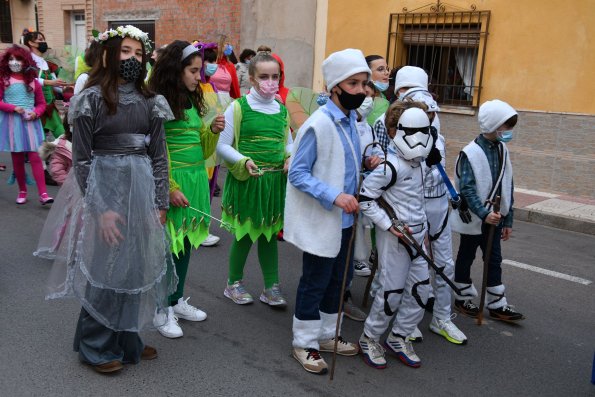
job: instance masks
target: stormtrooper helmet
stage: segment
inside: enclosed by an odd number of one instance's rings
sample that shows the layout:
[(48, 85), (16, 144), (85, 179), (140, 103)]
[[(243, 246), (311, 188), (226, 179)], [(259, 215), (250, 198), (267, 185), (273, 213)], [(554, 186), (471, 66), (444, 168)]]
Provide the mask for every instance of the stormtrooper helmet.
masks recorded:
[(430, 122), (428, 117), (422, 109), (418, 108), (411, 108), (404, 111), (399, 119), (396, 134), (393, 141), (400, 155), (406, 160), (421, 161), (428, 155), (433, 145), (433, 139), (430, 130)]

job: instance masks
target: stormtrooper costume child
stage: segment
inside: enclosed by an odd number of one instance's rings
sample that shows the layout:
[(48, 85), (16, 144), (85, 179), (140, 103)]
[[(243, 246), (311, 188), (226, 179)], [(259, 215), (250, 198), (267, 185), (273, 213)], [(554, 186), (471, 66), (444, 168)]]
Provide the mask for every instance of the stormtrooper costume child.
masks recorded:
[[(433, 258), (437, 266), (443, 269), (443, 274), (452, 280), (454, 276), (454, 265), (452, 247), (451, 229), (448, 223), (449, 215), (449, 202), (444, 181), (436, 166), (439, 162), (444, 168), (445, 164), (445, 139), (440, 133), (440, 124), (437, 112), (441, 111), (430, 93), (426, 90), (418, 87), (410, 89), (404, 94), (402, 94), (400, 100), (411, 100), (424, 103), (428, 106), (427, 113), (432, 123), (431, 130), (435, 144), (427, 158), (422, 164), (424, 176), (424, 194), (426, 214), (428, 219), (428, 235), (431, 246)], [(432, 269), (433, 276), (428, 308), (432, 312), (433, 317), (429, 327), (431, 331), (443, 337), (450, 342), (456, 344), (467, 344), (467, 338), (452, 321), (451, 298), (452, 290), (442, 277), (437, 277)], [(422, 341), (422, 334), (417, 327), (410, 338), (415, 341)]]
[(430, 133), (430, 122), (425, 112), (418, 108), (411, 108), (404, 111), (397, 122), (396, 135), (389, 145), (386, 161), (386, 170), (381, 164), (364, 181), (360, 190), (360, 210), (376, 224), (376, 237), (379, 260), (382, 265), (380, 272), (380, 288), (376, 293), (372, 307), (364, 326), (364, 331), (358, 342), (366, 363), (374, 368), (386, 368), (386, 362), (383, 347), (379, 345), (379, 340), (386, 330), (392, 318), (396, 315), (392, 330), (386, 340), (385, 347), (394, 352), (401, 361), (410, 367), (420, 367), (420, 359), (415, 353), (408, 338), (422, 319), (429, 290), (429, 280), (428, 263), (413, 249), (401, 242), (388, 214), (381, 208), (376, 200), (381, 197), (388, 203), (399, 220), (407, 224), (414, 239), (422, 246), (427, 229), (427, 220), (424, 205), (423, 170), (421, 163), (428, 154), (433, 145), (433, 138)]

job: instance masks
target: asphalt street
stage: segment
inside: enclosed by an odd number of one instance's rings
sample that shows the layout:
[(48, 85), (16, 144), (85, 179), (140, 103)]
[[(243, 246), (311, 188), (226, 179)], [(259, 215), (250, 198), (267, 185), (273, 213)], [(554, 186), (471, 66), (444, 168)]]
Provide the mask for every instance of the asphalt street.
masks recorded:
[[(388, 360), (388, 368), (380, 371), (366, 366), (360, 357), (339, 357), (334, 381), (306, 373), (290, 355), (292, 310), (301, 269), (301, 253), (288, 243), (279, 243), (281, 285), (289, 301), (288, 310), (274, 310), (258, 301), (249, 306), (238, 306), (223, 296), (227, 273), (227, 259), (232, 236), (214, 226), (212, 230), (222, 238), (218, 247), (199, 249), (192, 257), (186, 287), (190, 302), (208, 312), (207, 321), (200, 323), (181, 322), (185, 337), (175, 340), (166, 339), (155, 332), (143, 334), (144, 341), (159, 349), (158, 359), (127, 366), (115, 376), (105, 376), (80, 363), (71, 346), (80, 306), (74, 300), (44, 301), (45, 285), (51, 262), (32, 256), (48, 210), (37, 203), (35, 186), (30, 186), (30, 202), (22, 207), (14, 204), (18, 188), (6, 184), (7, 173), (0, 173), (0, 319), (0, 396), (97, 396), (101, 395), (160, 396), (170, 395), (217, 396), (386, 396), (391, 395), (434, 396), (580, 396), (595, 395), (595, 386), (590, 383), (595, 345), (595, 284), (584, 285), (504, 264), (504, 275), (509, 301), (528, 318), (520, 324), (514, 325), (488, 320), (485, 326), (477, 326), (472, 319), (459, 316), (454, 321), (470, 339), (466, 346), (456, 346), (427, 330), (430, 316), (426, 315), (420, 327), (424, 335), (424, 342), (414, 346), (423, 363), (420, 369), (407, 368), (392, 356)], [(504, 243), (503, 258), (586, 279), (595, 282), (595, 237), (517, 222), (511, 241)], [(245, 285), (256, 298), (262, 287), (262, 279), (254, 250), (246, 266)], [(362, 323), (345, 320), (342, 333), (347, 340), (356, 341), (362, 331)], [(356, 302), (361, 302), (365, 278), (355, 277), (353, 291)], [(481, 266), (478, 260), (473, 269), (474, 280), (481, 280)], [(0, 153), (0, 161), (10, 163), (10, 157)], [(219, 202), (216, 198), (214, 213), (219, 214)], [(329, 363), (332, 356), (323, 354)]]

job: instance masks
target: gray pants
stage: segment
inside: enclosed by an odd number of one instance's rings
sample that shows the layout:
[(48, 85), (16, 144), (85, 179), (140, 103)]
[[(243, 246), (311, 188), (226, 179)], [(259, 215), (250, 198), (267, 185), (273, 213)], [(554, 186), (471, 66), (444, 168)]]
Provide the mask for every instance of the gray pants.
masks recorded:
[(98, 365), (117, 360), (122, 362), (135, 364), (140, 361), (144, 345), (138, 333), (122, 331), (115, 331), (106, 327), (97, 321), (82, 307), (79, 318), (73, 345), (74, 351), (78, 352), (81, 361), (93, 365)]

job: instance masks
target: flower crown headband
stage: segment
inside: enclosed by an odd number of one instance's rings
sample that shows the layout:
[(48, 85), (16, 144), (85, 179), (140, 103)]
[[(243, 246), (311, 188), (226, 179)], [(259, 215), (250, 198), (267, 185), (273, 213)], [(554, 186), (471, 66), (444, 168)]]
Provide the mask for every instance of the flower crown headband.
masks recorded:
[(119, 37), (123, 38), (128, 37), (140, 41), (144, 46), (147, 53), (151, 52), (152, 48), (151, 43), (149, 37), (147, 33), (134, 26), (130, 25), (120, 26), (114, 29), (109, 29), (102, 33), (94, 29), (92, 33), (94, 40), (100, 43), (103, 43), (110, 39), (115, 37)]

